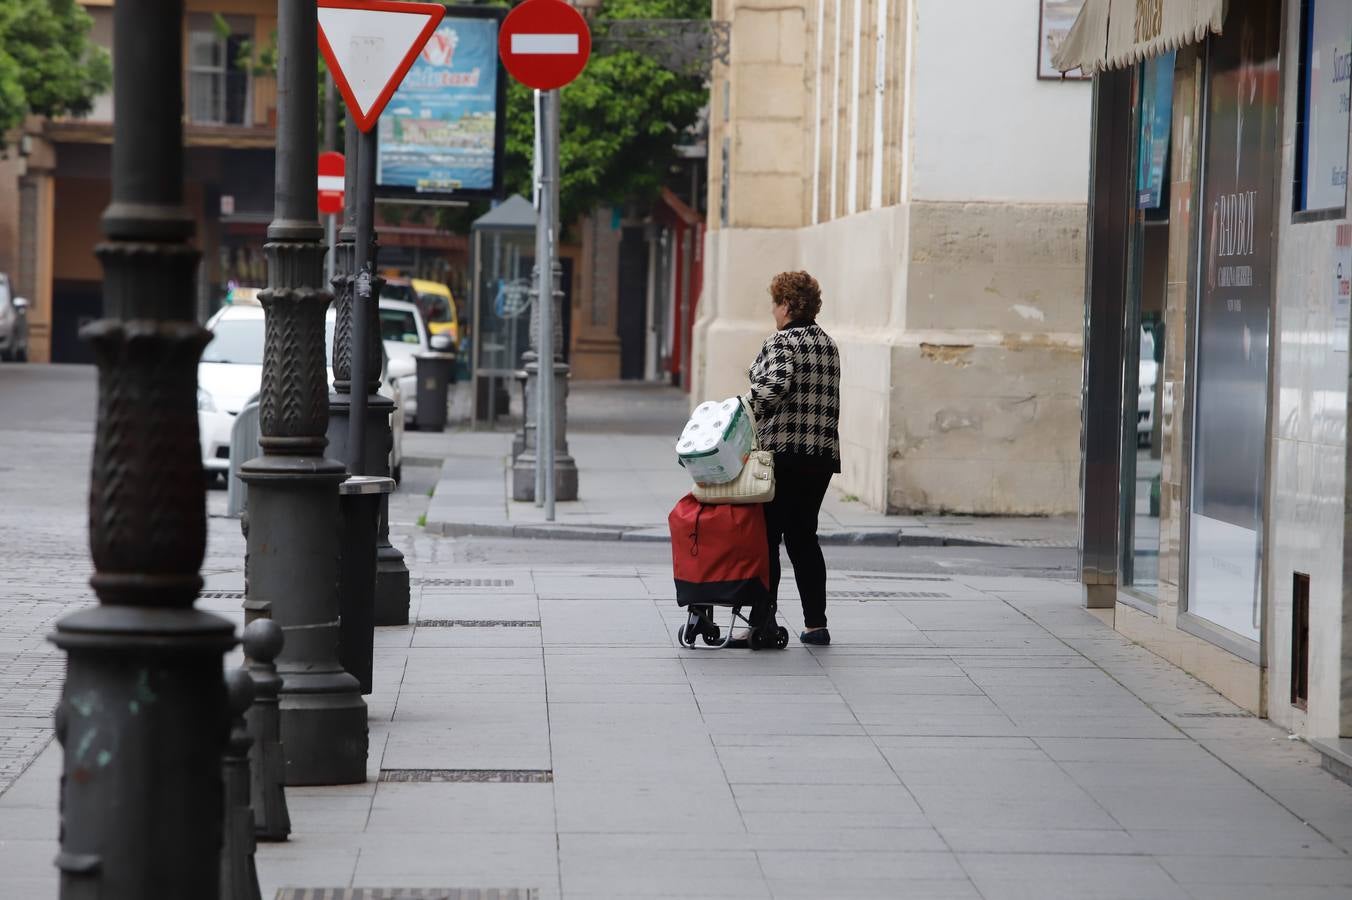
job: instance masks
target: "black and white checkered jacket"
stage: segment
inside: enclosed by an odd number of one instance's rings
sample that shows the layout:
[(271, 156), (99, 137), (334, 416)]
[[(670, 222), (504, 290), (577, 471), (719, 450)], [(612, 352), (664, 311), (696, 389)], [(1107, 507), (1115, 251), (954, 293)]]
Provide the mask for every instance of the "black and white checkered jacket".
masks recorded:
[(749, 397), (757, 422), (757, 431), (762, 449), (772, 451), (778, 460), (828, 468), (834, 472), (840, 472), (840, 444), (838, 431), (840, 410), (840, 358), (836, 343), (815, 323), (793, 322), (767, 339), (749, 372), (751, 387)]

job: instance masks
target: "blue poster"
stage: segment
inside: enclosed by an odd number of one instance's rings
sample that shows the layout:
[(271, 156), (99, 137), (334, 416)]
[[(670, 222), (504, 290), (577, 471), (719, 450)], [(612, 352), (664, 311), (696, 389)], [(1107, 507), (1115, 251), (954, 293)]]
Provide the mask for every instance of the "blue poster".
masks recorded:
[(397, 191), (436, 194), (491, 191), (495, 187), (496, 141), (498, 109), (498, 18), (452, 18), (449, 14), (428, 42), (380, 118), (377, 185)]
[(1137, 184), (1139, 209), (1156, 209), (1160, 206), (1171, 132), (1173, 77), (1176, 52), (1170, 52), (1144, 62), (1142, 66), (1140, 120), (1140, 134)]

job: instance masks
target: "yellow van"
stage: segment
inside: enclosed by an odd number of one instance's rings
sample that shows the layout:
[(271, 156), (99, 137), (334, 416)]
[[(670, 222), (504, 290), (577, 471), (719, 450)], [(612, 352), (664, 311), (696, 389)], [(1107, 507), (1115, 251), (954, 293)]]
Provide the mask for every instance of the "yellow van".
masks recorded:
[(423, 314), (431, 335), (444, 334), (449, 335), (453, 346), (458, 346), (460, 338), (457, 308), (451, 292), (443, 283), (414, 278), (409, 280), (417, 298), (416, 302)]

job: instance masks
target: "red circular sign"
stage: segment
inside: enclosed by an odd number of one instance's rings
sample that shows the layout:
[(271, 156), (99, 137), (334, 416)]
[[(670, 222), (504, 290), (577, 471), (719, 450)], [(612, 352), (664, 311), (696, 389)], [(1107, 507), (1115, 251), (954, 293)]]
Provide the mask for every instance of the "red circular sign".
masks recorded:
[(318, 161), (318, 209), (321, 214), (340, 214), (344, 209), (344, 190), (345, 158), (342, 153), (330, 151), (320, 154)]
[(541, 90), (551, 90), (564, 86), (576, 78), (585, 68), (591, 49), (591, 37), (587, 22), (577, 10), (561, 0), (527, 0), (514, 9), (505, 19), (499, 35), (499, 51), (503, 64), (509, 73), (524, 85)]

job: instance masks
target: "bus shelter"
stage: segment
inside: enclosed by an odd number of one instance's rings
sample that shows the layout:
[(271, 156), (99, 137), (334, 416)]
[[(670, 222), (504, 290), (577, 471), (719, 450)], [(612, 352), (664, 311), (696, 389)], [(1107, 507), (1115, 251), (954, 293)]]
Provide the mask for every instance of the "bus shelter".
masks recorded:
[(473, 290), (472, 367), (475, 424), (491, 426), (510, 409), (511, 386), (522, 366), (522, 356), (529, 348), (532, 276), (535, 258), (536, 211), (530, 202), (518, 195), (514, 195), (476, 220), (471, 227), (471, 265)]

